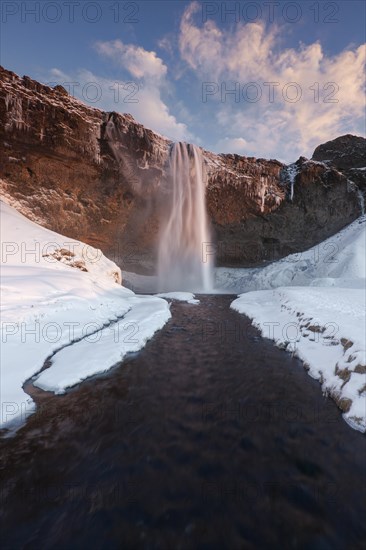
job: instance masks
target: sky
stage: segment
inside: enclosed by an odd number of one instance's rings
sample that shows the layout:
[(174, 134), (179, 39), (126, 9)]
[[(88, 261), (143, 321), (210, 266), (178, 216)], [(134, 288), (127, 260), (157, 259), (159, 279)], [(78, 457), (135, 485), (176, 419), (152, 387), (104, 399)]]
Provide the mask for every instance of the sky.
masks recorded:
[(61, 84), (74, 96), (93, 106), (104, 110), (131, 113), (138, 122), (171, 139), (195, 143), (209, 150), (294, 162), (300, 155), (310, 157), (318, 144), (347, 133), (365, 135), (365, 86), (366, 18), (364, 0), (347, 0), (338, 2), (305, 0), (290, 1), (194, 2), (180, 0), (121, 2), (116, 0), (2, 1), (1, 5), (0, 64), (22, 76), (26, 75), (50, 85)]

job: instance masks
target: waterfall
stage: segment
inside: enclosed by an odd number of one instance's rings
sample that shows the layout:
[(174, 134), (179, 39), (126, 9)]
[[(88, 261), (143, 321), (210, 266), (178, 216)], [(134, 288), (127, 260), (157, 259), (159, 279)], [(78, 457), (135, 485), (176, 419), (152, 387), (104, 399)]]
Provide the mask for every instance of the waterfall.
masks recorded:
[(188, 290), (194, 292), (211, 292), (213, 285), (213, 259), (210, 253), (212, 250), (210, 233), (205, 201), (205, 183), (202, 151), (194, 145), (179, 142), (173, 145), (171, 149), (166, 193), (167, 198), (162, 215), (158, 249), (158, 282), (160, 291), (174, 291)]

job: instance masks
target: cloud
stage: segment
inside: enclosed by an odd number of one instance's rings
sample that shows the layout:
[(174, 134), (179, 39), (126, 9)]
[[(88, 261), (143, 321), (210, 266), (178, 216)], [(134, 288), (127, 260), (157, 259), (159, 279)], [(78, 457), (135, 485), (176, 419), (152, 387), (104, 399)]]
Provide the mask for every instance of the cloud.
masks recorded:
[(240, 24), (234, 29), (220, 30), (212, 20), (207, 20), (200, 28), (194, 24), (194, 16), (202, 7), (196, 2), (192, 2), (186, 9), (181, 20), (179, 42), (180, 53), (183, 60), (187, 62), (190, 67), (200, 73), (207, 74), (214, 78), (218, 78), (223, 74), (234, 74), (239, 78), (253, 77), (268, 64), (268, 58), (274, 45), (278, 30), (276, 26), (272, 26), (270, 32), (261, 22), (249, 23), (245, 25)]
[(158, 40), (157, 44), (160, 49), (166, 52), (171, 56), (173, 56), (174, 52), (174, 45), (173, 47), (174, 42), (174, 38), (175, 37), (170, 34), (165, 36)]
[(234, 153), (244, 155), (248, 148), (248, 144), (246, 140), (242, 138), (232, 138), (227, 137), (220, 139), (217, 143), (216, 148), (218, 152), (225, 153)]
[[(226, 145), (232, 140), (233, 145), (242, 137), (247, 144), (247, 154), (275, 156), (292, 161), (302, 153), (310, 156), (316, 145), (345, 133), (362, 133), (364, 128), (365, 44), (330, 56), (325, 53), (320, 42), (301, 44), (296, 48), (283, 48), (283, 30), (275, 25), (268, 26), (262, 21), (251, 23), (239, 23), (233, 28), (219, 29), (214, 21), (195, 23), (195, 17), (200, 8), (198, 2), (193, 2), (186, 9), (181, 20), (179, 42), (180, 56), (201, 82), (215, 82), (217, 86), (214, 93), (208, 98), (218, 125), (218, 133), (224, 132), (227, 137)], [(251, 101), (254, 88), (248, 88), (247, 84), (255, 82), (260, 94), (258, 101)], [(231, 88), (238, 86), (238, 96), (226, 95), (221, 85)], [(223, 145), (222, 139), (216, 143), (216, 149)], [(299, 101), (291, 101), (299, 91)], [(271, 97), (269, 83), (272, 83), (273, 98)], [(296, 82), (297, 87), (289, 85)]]
[(131, 44), (124, 44), (121, 40), (117, 40), (104, 42), (99, 41), (95, 43), (95, 48), (98, 53), (117, 62), (135, 78), (141, 79), (161, 81), (167, 76), (167, 67), (155, 52), (145, 50), (144, 48)]
[[(268, 25), (261, 21), (233, 24), (229, 27), (220, 27), (212, 20), (202, 21), (198, 13), (203, 7), (195, 1), (185, 8), (181, 18), (179, 35), (167, 34), (157, 41), (160, 55), (135, 44), (125, 44), (122, 40), (99, 41), (94, 44), (95, 51), (111, 64), (117, 76), (115, 80), (100, 77), (84, 69), (66, 78), (79, 81), (82, 85), (95, 81), (104, 92), (96, 105), (84, 95), (82, 99), (103, 109), (131, 113), (140, 123), (172, 139), (195, 142), (219, 152), (234, 152), (245, 155), (269, 157), (291, 162), (301, 155), (310, 156), (317, 145), (346, 133), (362, 134), (364, 130), (364, 102), (366, 45), (351, 46), (335, 55), (326, 54), (320, 41), (289, 47), (284, 47), (288, 27)], [(205, 103), (201, 99), (201, 87), (206, 82), (213, 82), (217, 85)], [(66, 77), (59, 69), (55, 69), (53, 80), (63, 81)], [(227, 91), (236, 87), (238, 93), (225, 95), (225, 85)], [(299, 89), (301, 94), (298, 101), (291, 100)], [(253, 100), (253, 92), (260, 91), (257, 102)]]
[(179, 122), (170, 112), (168, 107), (161, 98), (159, 88), (152, 85), (140, 88), (138, 82), (118, 79), (113, 80), (101, 77), (86, 69), (82, 69), (72, 74), (67, 74), (55, 67), (47, 74), (42, 76), (42, 80), (53, 85), (57, 83), (61, 84), (76, 97), (96, 108), (108, 111), (113, 111), (132, 114), (137, 121), (157, 132), (173, 140), (191, 140), (192, 136), (184, 123)]
[(128, 104), (128, 111), (141, 123), (157, 132), (162, 134), (173, 140), (184, 140), (189, 141), (196, 139), (188, 129), (185, 123), (177, 121), (176, 117), (171, 113), (167, 103), (162, 99), (163, 92), (171, 93), (171, 88), (167, 77), (168, 69), (161, 58), (153, 51), (148, 51), (141, 47), (131, 44), (125, 44), (120, 40), (97, 42), (94, 47), (99, 54), (111, 60), (134, 78), (138, 92), (135, 97), (137, 102)]

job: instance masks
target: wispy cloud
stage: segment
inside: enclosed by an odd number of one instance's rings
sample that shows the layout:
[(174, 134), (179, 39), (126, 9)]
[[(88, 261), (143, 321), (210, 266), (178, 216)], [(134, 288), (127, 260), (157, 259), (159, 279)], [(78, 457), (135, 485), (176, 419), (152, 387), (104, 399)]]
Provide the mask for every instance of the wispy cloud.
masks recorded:
[(246, 140), (242, 138), (230, 138), (226, 137), (221, 139), (217, 142), (217, 146), (221, 153), (234, 153), (242, 155), (245, 155), (248, 148), (248, 144)]
[(125, 44), (120, 40), (103, 42), (99, 41), (95, 44), (96, 52), (109, 59), (131, 75), (138, 87), (137, 102), (128, 105), (129, 112), (140, 122), (158, 132), (172, 139), (179, 140), (194, 140), (195, 138), (189, 130), (186, 124), (177, 120), (162, 97), (163, 91), (169, 91), (168, 68), (154, 51), (148, 51), (141, 47), (133, 44)]
[[(162, 97), (162, 91), (170, 92), (170, 85), (167, 78), (168, 68), (156, 53), (135, 45), (123, 43), (119, 40), (104, 42), (97, 42), (94, 47), (98, 53), (122, 69), (125, 77), (112, 79), (102, 77), (87, 69), (83, 69), (67, 74), (58, 68), (54, 68), (46, 74), (41, 75), (43, 81), (62, 84), (76, 97), (97, 108), (105, 110), (132, 114), (138, 122), (173, 140), (200, 141), (189, 130), (185, 122), (180, 122), (170, 111), (169, 107)], [(179, 112), (184, 112), (183, 108), (178, 108)]]

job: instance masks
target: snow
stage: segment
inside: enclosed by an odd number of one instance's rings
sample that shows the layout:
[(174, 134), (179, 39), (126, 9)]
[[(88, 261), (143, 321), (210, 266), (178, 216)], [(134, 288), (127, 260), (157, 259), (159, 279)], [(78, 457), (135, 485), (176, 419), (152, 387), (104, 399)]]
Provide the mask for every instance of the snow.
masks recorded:
[(83, 339), (70, 346), (65, 347), (53, 356), (51, 367), (41, 372), (34, 381), (34, 385), (44, 390), (53, 391), (58, 394), (64, 393), (65, 389), (78, 383), (88, 377), (106, 371), (123, 359), (127, 353), (139, 351), (153, 335), (155, 331), (163, 327), (168, 317), (168, 304), (159, 298), (148, 296), (142, 297), (134, 296), (129, 298), (129, 303), (131, 310), (126, 313), (122, 320)]
[(172, 291), (173, 292), (161, 293), (157, 294), (158, 297), (168, 299), (186, 302), (192, 304), (198, 305), (201, 302), (197, 299), (195, 299), (195, 295), (192, 293), (188, 292), (184, 292)]
[(304, 363), (310, 375), (321, 382), (323, 392), (332, 397), (343, 411), (343, 416), (350, 426), (362, 432), (366, 432), (366, 347), (365, 343), (366, 323), (365, 316), (366, 278), (365, 263), (366, 251), (365, 226), (366, 218), (362, 217), (330, 239), (300, 255), (296, 261), (295, 254), (261, 269), (244, 270), (235, 278), (232, 273), (221, 271), (221, 278), (227, 281), (229, 285), (243, 285), (242, 290), (254, 290), (241, 295), (231, 304), (232, 308), (250, 317), (263, 335), (275, 341), (277, 345), (298, 356)]
[(330, 286), (358, 288), (364, 289), (366, 268), (365, 261), (365, 237), (366, 217), (361, 217), (335, 235), (306, 251), (290, 255), (280, 260), (261, 268), (238, 269), (230, 268), (216, 268), (215, 285), (224, 290), (239, 293), (250, 291), (276, 288), (282, 286)]
[[(119, 268), (96, 249), (43, 228), (26, 218), (4, 202), (0, 202), (2, 247), (1, 252), (1, 342), (0, 392), (1, 404), (0, 427), (15, 429), (22, 425), (28, 416), (34, 412), (35, 404), (29, 395), (24, 392), (23, 384), (41, 370), (46, 359), (53, 355), (49, 374), (44, 370), (37, 379), (37, 383), (51, 391), (59, 392), (91, 375), (108, 369), (121, 360), (127, 353), (141, 348), (145, 343), (171, 316), (168, 302), (157, 297), (135, 295), (132, 291), (120, 286), (121, 274)], [(110, 349), (112, 333), (114, 339), (118, 329), (123, 332), (114, 349)], [(94, 345), (86, 366), (86, 356), (80, 356), (89, 345)], [(136, 331), (136, 338), (126, 338), (130, 333), (126, 323)]]

